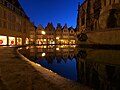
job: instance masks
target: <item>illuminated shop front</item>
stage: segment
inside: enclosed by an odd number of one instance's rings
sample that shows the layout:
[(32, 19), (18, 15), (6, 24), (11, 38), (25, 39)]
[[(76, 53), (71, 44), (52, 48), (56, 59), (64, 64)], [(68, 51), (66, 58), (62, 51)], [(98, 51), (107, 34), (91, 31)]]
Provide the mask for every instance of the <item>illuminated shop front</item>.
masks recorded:
[(55, 43), (54, 39), (48, 39), (48, 44), (55, 44)]
[(37, 39), (36, 42), (36, 44), (46, 44), (46, 39)]
[(9, 45), (15, 45), (15, 37), (8, 37), (9, 41)]
[(17, 37), (17, 45), (22, 45), (22, 38)]
[(0, 45), (7, 45), (7, 36), (4, 36), (0, 35)]
[(60, 38), (58, 37), (56, 37), (56, 44), (60, 44)]

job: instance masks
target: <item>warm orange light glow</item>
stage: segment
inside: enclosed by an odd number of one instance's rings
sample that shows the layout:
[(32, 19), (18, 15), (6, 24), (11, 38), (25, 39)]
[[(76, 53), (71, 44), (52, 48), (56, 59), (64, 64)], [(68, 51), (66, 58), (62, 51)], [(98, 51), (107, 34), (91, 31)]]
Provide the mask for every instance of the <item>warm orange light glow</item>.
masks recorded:
[(41, 31), (41, 32), (44, 36), (46, 34), (45, 31)]
[(15, 37), (9, 37), (9, 45), (15, 45)]
[(56, 37), (56, 39), (59, 39), (59, 37)]
[(43, 47), (46, 48), (46, 46)]
[(59, 50), (59, 48), (56, 48), (56, 50)]
[(42, 56), (45, 56), (47, 54), (43, 53), (42, 52)]
[(29, 40), (30, 39), (26, 38), (26, 44), (29, 44)]
[(7, 45), (7, 36), (0, 36), (0, 45)]
[(17, 37), (17, 45), (22, 45), (22, 38)]

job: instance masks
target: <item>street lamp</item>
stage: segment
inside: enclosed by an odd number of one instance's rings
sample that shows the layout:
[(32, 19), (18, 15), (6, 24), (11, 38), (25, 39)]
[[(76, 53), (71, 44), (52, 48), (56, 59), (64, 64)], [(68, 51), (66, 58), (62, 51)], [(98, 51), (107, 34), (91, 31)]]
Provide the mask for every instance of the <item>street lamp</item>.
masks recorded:
[(41, 31), (41, 32), (44, 36), (46, 34), (45, 31)]

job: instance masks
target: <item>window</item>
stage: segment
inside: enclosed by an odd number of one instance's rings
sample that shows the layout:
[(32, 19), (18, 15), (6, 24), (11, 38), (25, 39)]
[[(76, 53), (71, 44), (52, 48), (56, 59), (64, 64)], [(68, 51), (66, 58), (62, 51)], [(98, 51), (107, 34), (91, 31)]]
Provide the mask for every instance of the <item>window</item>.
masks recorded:
[(16, 23), (21, 24), (21, 19), (18, 17), (16, 17)]
[(4, 9), (3, 11), (3, 18), (6, 19), (7, 19), (7, 13)]
[(5, 1), (3, 1), (3, 5), (7, 7), (7, 2)]
[(17, 45), (22, 45), (22, 38), (17, 37)]
[(7, 37), (5, 36), (0, 35), (0, 45), (7, 45)]
[(21, 26), (18, 24), (16, 24), (16, 30), (19, 32), (21, 32)]
[(11, 24), (11, 30), (15, 30), (15, 25), (13, 24)]
[(115, 0), (113, 0), (113, 3), (115, 3)]
[(8, 29), (13, 31), (14, 29), (15, 31), (15, 24), (9, 23), (8, 25)]
[(104, 6), (106, 6), (106, 0), (104, 0)]
[(2, 18), (2, 8), (0, 6), (0, 18)]
[(8, 37), (9, 39), (9, 45), (15, 45), (15, 37)]
[(85, 23), (85, 17), (83, 16), (81, 20), (81, 25), (84, 25)]
[(109, 1), (109, 5), (111, 5), (111, 0)]
[(3, 28), (7, 28), (7, 23), (5, 22), (3, 22)]
[(13, 14), (11, 17), (11, 22), (14, 23), (15, 23), (15, 16)]
[(0, 29), (2, 26), (2, 20), (0, 20)]
[(26, 29), (25, 28), (23, 32), (26, 33)]
[(84, 25), (85, 23), (85, 11), (82, 7), (82, 12), (81, 21), (81, 25)]

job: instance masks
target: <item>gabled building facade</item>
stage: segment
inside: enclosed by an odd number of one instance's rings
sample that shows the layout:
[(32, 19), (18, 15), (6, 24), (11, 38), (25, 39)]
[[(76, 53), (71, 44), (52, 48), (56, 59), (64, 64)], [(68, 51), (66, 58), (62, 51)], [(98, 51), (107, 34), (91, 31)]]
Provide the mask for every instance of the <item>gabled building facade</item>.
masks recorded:
[(56, 44), (60, 44), (61, 43), (62, 35), (62, 27), (60, 23), (58, 23), (55, 31), (56, 33), (55, 38), (56, 36)]
[(45, 34), (47, 33), (44, 33), (44, 27), (43, 29), (42, 25), (39, 25), (37, 29), (36, 30), (36, 44), (46, 44), (47, 42), (47, 38)]
[(46, 36), (47, 40), (47, 44), (55, 44), (55, 29), (52, 23), (50, 21), (45, 28)]
[(30, 38), (31, 44), (39, 44), (37, 45), (46, 44), (75, 44), (76, 42), (76, 37), (77, 39), (76, 34), (76, 33), (72, 27), (70, 28), (67, 27), (67, 25), (66, 23), (62, 29), (62, 27), (60, 23), (59, 22), (56, 28), (56, 30), (54, 27), (52, 23), (48, 23), (46, 27), (44, 28), (43, 29), (42, 25), (39, 25), (36, 30), (31, 30), (30, 34)]
[(63, 35), (62, 41), (63, 39), (62, 44), (69, 44), (69, 31), (66, 23), (63, 28), (63, 30), (62, 37)]

